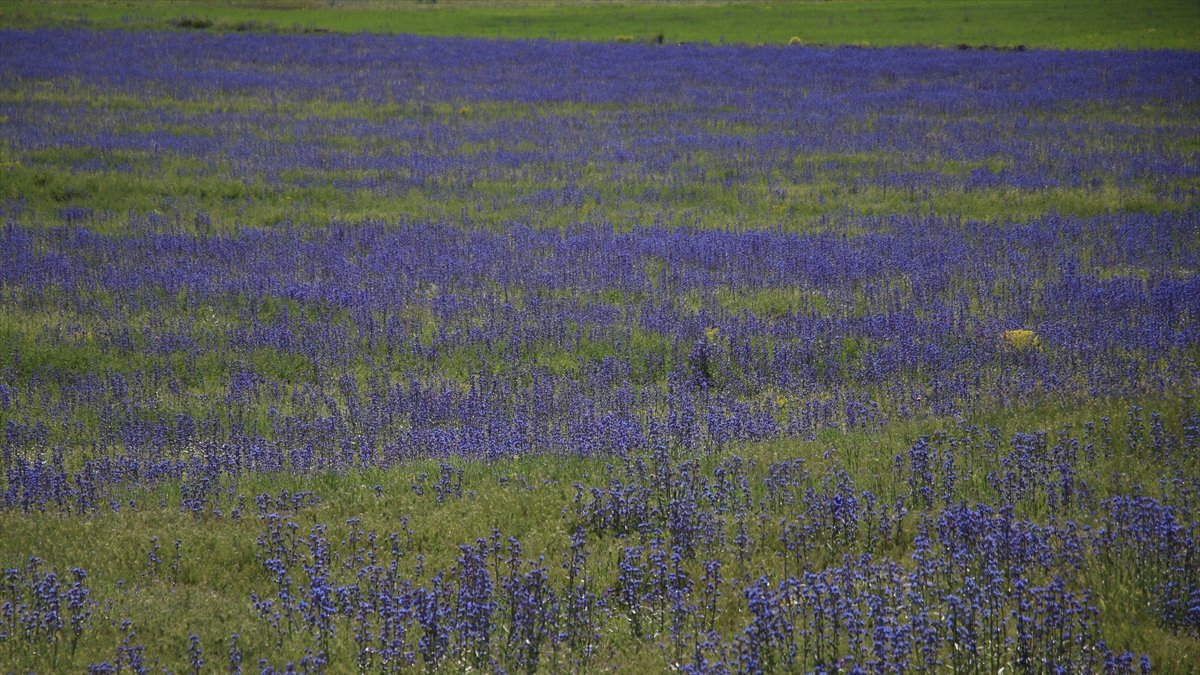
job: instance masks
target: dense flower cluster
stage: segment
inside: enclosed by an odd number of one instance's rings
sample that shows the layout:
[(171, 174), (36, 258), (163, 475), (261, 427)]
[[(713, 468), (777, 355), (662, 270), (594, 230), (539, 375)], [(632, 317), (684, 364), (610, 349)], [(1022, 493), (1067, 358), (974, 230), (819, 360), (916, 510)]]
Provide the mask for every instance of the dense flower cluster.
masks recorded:
[[(321, 232), (247, 232), (231, 237), (153, 234), (145, 222), (118, 239), (76, 228), (45, 231), (8, 227), (0, 236), (9, 308), (43, 317), (12, 346), (0, 403), (5, 419), (0, 500), (9, 508), (85, 512), (110, 505), (112, 484), (182, 481), (185, 509), (203, 512), (224, 475), (285, 471), (300, 473), (392, 465), (418, 457), (500, 458), (542, 453), (591, 455), (626, 452), (655, 443), (699, 452), (753, 439), (811, 436), (824, 428), (870, 429), (890, 418), (966, 412), (1053, 396), (1134, 395), (1183, 389), (1196, 382), (1195, 346), (1200, 339), (1200, 277), (1171, 275), (1171, 267), (1200, 267), (1190, 241), (1193, 214), (1082, 219), (1054, 217), (1021, 228), (896, 216), (860, 236), (641, 230), (623, 235), (588, 228), (564, 234), (517, 229), (497, 235), (448, 227), (334, 226)], [(998, 478), (1028, 490), (1055, 468), (1055, 458), (1017, 456)], [(1145, 280), (1085, 273), (1074, 258), (1085, 241), (1093, 264), (1138, 266), (1155, 271)], [(1014, 349), (1002, 336), (1008, 325), (1036, 326), (1038, 349)], [(779, 310), (752, 301), (777, 289), (791, 289), (797, 304)], [(444, 474), (428, 487), (441, 498), (462, 492)], [(1158, 231), (1162, 246), (1141, 247), (1137, 232)], [(66, 445), (89, 448), (75, 464), (59, 449)]]
[(95, 604), (86, 581), (88, 575), (84, 569), (72, 568), (68, 577), (52, 570), (43, 571), (42, 561), (32, 556), (24, 567), (5, 569), (0, 606), (0, 653), (11, 661), (16, 650), (50, 651), (50, 663), (58, 663), (60, 648), (64, 651), (63, 658), (73, 655), (80, 637), (89, 625)]
[[(201, 227), (222, 227), (221, 216), (256, 227), (239, 212), (313, 222), (321, 204), (336, 205), (335, 213), (385, 213), (470, 223), (556, 225), (603, 220), (618, 226), (697, 223), (759, 227), (848, 208), (878, 214), (911, 209), (952, 194), (949, 204), (1003, 211), (1009, 202), (1029, 202), (1042, 212), (1063, 205), (1155, 211), (1166, 205), (1195, 204), (1200, 164), (1193, 149), (1200, 82), (1195, 53), (993, 52), (910, 49), (807, 49), (685, 46), (673, 47), (436, 39), (399, 36), (265, 36), (44, 31), (1, 34), (0, 82), (16, 95), (0, 100), (1, 134), (11, 145), (23, 182), (48, 169), (98, 176), (135, 190), (162, 189), (165, 173), (189, 178), (161, 199), (133, 202)], [(95, 199), (95, 184), (42, 176), (42, 186), (68, 224), (124, 215), (124, 202)], [(257, 208), (282, 193), (296, 201), (271, 212)], [(1064, 200), (1038, 198), (1049, 191)]]

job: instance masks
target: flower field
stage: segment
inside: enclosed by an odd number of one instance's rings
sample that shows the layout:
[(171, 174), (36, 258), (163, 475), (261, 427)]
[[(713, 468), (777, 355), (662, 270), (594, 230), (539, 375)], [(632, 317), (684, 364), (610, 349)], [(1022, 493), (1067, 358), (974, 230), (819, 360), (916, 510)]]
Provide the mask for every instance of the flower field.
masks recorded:
[(44, 29), (0, 32), (0, 672), (466, 672), (1191, 672), (1200, 655), (1200, 53), (608, 44), (357, 35), (225, 34)]

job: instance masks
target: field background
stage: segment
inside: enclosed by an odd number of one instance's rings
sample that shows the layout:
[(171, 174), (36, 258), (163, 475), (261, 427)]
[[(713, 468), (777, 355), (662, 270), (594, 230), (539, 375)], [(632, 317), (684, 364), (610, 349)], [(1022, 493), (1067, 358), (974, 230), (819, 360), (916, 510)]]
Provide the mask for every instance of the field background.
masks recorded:
[(622, 36), (638, 41), (682, 42), (783, 44), (795, 37), (807, 44), (876, 46), (913, 45), (952, 47), (957, 45), (1065, 49), (1195, 49), (1200, 47), (1200, 4), (1189, 0), (1143, 0), (1135, 3), (1104, 0), (832, 0), (789, 2), (662, 2), (630, 3), (566, 1), (544, 2), (441, 1), (434, 4), (380, 0), (175, 1), (119, 0), (9, 0), (0, 7), (0, 26), (22, 27), (75, 25), (96, 28), (167, 28), (181, 23), (213, 30), (313, 31), (403, 33), (420, 35), (610, 41)]
[[(693, 471), (712, 486), (734, 473), (753, 485), (752, 504), (729, 508), (726, 540), (701, 552), (725, 563), (720, 632), (738, 636), (747, 618), (742, 588), (759, 574), (788, 570), (782, 527), (798, 510), (772, 501), (771, 472), (799, 459), (807, 474), (787, 487), (814, 498), (810, 514), (870, 492), (884, 506), (918, 498), (918, 438), (957, 453), (958, 464), (931, 466), (929, 515), (944, 515), (954, 502), (1015, 503), (1019, 526), (1056, 542), (1030, 575), (1039, 584), (1058, 572), (1093, 592), (1109, 647), (1148, 655), (1157, 672), (1192, 672), (1200, 657), (1196, 627), (1163, 621), (1160, 598), (1167, 583), (1195, 585), (1200, 462), (1195, 298), (1200, 135), (1196, 100), (1178, 96), (1179, 82), (1196, 75), (1191, 54), (1131, 59), (1100, 54), (1070, 102), (1036, 98), (1016, 116), (1010, 90), (977, 97), (1032, 55), (973, 49), (1200, 49), (1200, 3), (1030, 0), (750, 3), (93, 2), (9, 0), (0, 5), (0, 28), (48, 29), (47, 53), (64, 43), (113, 56), (79, 29), (150, 30), (143, 64), (199, 62), (211, 39), (227, 39), (193, 80), (146, 68), (126, 77), (119, 57), (90, 60), (56, 52), (62, 70), (38, 72), (42, 59), (0, 55), (11, 76), (0, 89), (0, 280), (0, 403), (6, 508), (0, 510), (0, 568), (19, 571), (35, 555), (44, 571), (86, 568), (96, 607), (80, 644), (4, 636), (0, 670), (56, 672), (126, 658), (136, 646), (154, 666), (190, 671), (189, 637), (203, 647), (208, 672), (224, 672), (231, 641), (254, 663), (298, 661), (314, 643), (309, 628), (275, 630), (248, 600), (280, 591), (264, 567), (267, 514), (276, 513), (335, 552), (331, 576), (352, 587), (366, 532), (399, 535), (400, 570), (421, 585), (465, 562), (461, 547), (498, 529), (521, 541), (527, 561), (543, 554), (551, 583), (563, 589), (574, 528), (585, 527), (592, 588), (619, 589), (624, 553), (651, 554), (647, 537), (592, 522), (623, 484), (655, 501), (686, 500), (630, 459), (509, 453), (483, 462), (452, 456), (298, 471), (239, 473), (212, 467), (247, 438), (283, 448), (302, 437), (334, 455), (358, 442), (355, 411), (377, 424), (379, 371), (398, 389), (415, 369), (459, 404), (475, 395), (473, 374), (599, 381), (606, 357), (630, 362), (639, 384), (662, 391), (695, 344), (727, 367), (741, 320), (810, 348), (812, 388), (894, 366), (883, 354), (921, 354), (901, 367), (885, 425), (837, 420), (793, 438), (731, 441), (693, 459), (681, 446), (657, 469)], [(380, 101), (369, 77), (349, 83), (337, 99), (303, 88), (318, 69), (261, 66), (247, 34), (329, 32), (617, 42), (602, 54), (618, 63), (703, 58), (710, 48), (676, 42), (772, 46), (737, 52), (748, 66), (767, 64), (793, 36), (810, 45), (973, 47), (943, 53), (946, 71), (925, 83), (900, 64), (854, 92), (814, 76), (812, 86), (828, 100), (788, 102), (830, 117), (807, 128), (765, 102), (750, 114), (736, 104), (736, 87), (694, 88), (691, 104), (670, 104), (660, 92), (603, 92), (610, 100), (509, 101), (487, 87), (486, 43), (461, 41), (425, 50), (422, 72), (387, 71), (408, 99)], [(664, 653), (669, 615), (661, 597), (641, 608), (612, 600), (590, 663), (568, 649), (543, 656), (542, 672), (592, 668), (650, 672), (687, 659)], [(824, 288), (757, 285), (721, 247), (720, 233), (763, 226), (837, 253)], [(364, 288), (389, 288), (390, 262), (357, 277), (396, 223), (448, 222), (476, 232), (476, 251), (449, 228), (428, 230), (442, 252), (486, 255), (497, 268), (450, 270), (416, 244), (387, 251), (417, 262), (409, 304), (390, 316), (356, 304)], [(69, 470), (117, 452), (142, 467), (163, 456), (184, 478), (131, 478), (76, 502), (67, 482), (51, 497), (17, 489), (54, 483), (54, 454)], [(916, 514), (884, 542), (871, 533), (875, 511), (847, 532), (818, 528), (809, 561), (819, 567), (868, 553), (913, 564)], [(1107, 548), (1074, 530), (1115, 526), (1109, 499), (1130, 496), (1174, 536)], [(672, 269), (661, 238), (589, 266), (589, 252), (632, 222), (697, 231)], [(971, 375), (1005, 396), (959, 414), (928, 400)], [(928, 238), (929, 277), (886, 257), (897, 231)], [(1006, 327), (1082, 325), (1095, 345), (1076, 344), (1070, 330), (1019, 346), (1000, 337)], [(737, 401), (797, 417), (809, 399), (765, 387)], [(340, 616), (331, 653), (344, 665), (355, 659), (354, 620)], [(961, 256), (946, 279), (935, 253), (962, 237), (982, 265)], [(449, 52), (466, 86), (419, 82)], [(586, 281), (540, 274), (540, 257), (576, 261)], [(569, 314), (595, 338), (565, 343), (546, 336)], [(563, 234), (563, 242), (503, 234), (517, 221)], [(803, 152), (750, 141), (808, 134), (816, 140)], [(159, 447), (194, 418), (211, 437)], [(846, 333), (819, 339), (788, 333), (792, 326), (837, 326)], [(558, 95), (570, 86), (528, 71), (522, 81)], [(332, 35), (294, 36), (297, 62)], [(439, 666), (449, 672), (489, 665), (461, 654)], [(691, 375), (732, 387), (732, 367)], [(495, 656), (508, 664), (518, 649), (497, 632)], [(919, 308), (917, 278), (942, 294)], [(975, 326), (972, 336), (943, 331), (939, 319)], [(607, 82), (607, 60), (590, 62), (592, 84)], [(735, 554), (732, 541), (746, 531), (759, 547)], [(1014, 499), (994, 479), (1007, 471), (1022, 493)], [(697, 557), (684, 563), (697, 589), (705, 573)], [(393, 354), (385, 324), (411, 339)], [(148, 87), (98, 86), (82, 73)], [(874, 134), (880, 148), (838, 143)], [(633, 273), (614, 282), (604, 274), (625, 263)], [(864, 49), (828, 50), (848, 62)], [(629, 143), (598, 147), (607, 132)], [(653, 312), (661, 334), (640, 325)], [(829, 393), (806, 391), (818, 409)], [(26, 591), (10, 583), (0, 602)], [(296, 430), (315, 417), (328, 426)], [(666, 147), (683, 154), (660, 164)]]

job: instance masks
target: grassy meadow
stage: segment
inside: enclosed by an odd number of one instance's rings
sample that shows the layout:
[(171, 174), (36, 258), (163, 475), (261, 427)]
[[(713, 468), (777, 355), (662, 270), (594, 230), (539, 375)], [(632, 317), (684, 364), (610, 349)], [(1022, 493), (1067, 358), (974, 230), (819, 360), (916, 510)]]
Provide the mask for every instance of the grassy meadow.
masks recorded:
[(1146, 0), (1130, 4), (1099, 0), (975, 0), (955, 3), (932, 0), (854, 0), (775, 2), (722, 2), (692, 1), (656, 3), (586, 2), (497, 2), (469, 0), (428, 3), (381, 0), (283, 0), (279, 2), (103, 0), (87, 2), (76, 0), (10, 0), (0, 11), (0, 24), (23, 28), (52, 25), (81, 26), (103, 29), (192, 29), (226, 31), (315, 31), (391, 33), (509, 39), (612, 40), (760, 44), (786, 44), (793, 38), (815, 45), (1017, 47), (1064, 49), (1195, 49), (1200, 43), (1200, 8), (1186, 0)]
[(10, 2), (0, 13), (0, 672), (877, 672), (1192, 672), (1200, 654), (1200, 53), (1196, 52), (1200, 9), (1192, 2), (856, 2), (736, 3)]
[[(544, 556), (553, 582), (564, 584), (573, 527), (586, 520), (575, 512), (576, 484), (603, 485), (613, 476), (626, 477), (626, 469), (609, 458), (513, 457), (485, 464), (452, 462), (462, 471), (460, 491), (441, 498), (433, 488), (443, 469), (437, 461), (415, 461), (398, 468), (311, 477), (276, 476), (243, 478), (224, 488), (211, 513), (196, 517), (182, 509), (177, 486), (129, 491), (124, 508), (84, 517), (35, 517), (17, 512), (0, 515), (6, 535), (5, 549), (39, 557), (47, 569), (86, 568), (93, 577), (93, 594), (108, 599), (101, 615), (134, 617), (138, 643), (169, 670), (188, 671), (186, 646), (190, 635), (201, 635), (211, 672), (227, 670), (228, 634), (237, 632), (239, 648), (247, 655), (302, 654), (307, 635), (279, 635), (261, 620), (245, 596), (274, 592), (262, 573), (261, 547), (254, 544), (265, 528), (252, 499), (243, 516), (229, 515), (241, 496), (319, 495), (281, 512), (306, 535), (314, 525), (326, 524), (336, 561), (354, 557), (353, 533), (400, 534), (406, 574), (414, 574), (418, 555), (427, 569), (452, 569), (460, 550), (446, 541), (448, 532), (490, 536), (494, 529), (520, 540), (529, 559)], [(874, 432), (826, 432), (811, 440), (751, 444), (736, 449), (753, 484), (761, 485), (769, 466), (800, 461), (815, 477), (844, 474), (887, 504), (908, 494), (909, 486), (897, 478), (892, 457), (905, 454), (916, 438), (934, 438), (963, 444), (974, 433), (998, 434), (1004, 438), (1033, 429), (1051, 430), (1051, 441), (1084, 436), (1087, 425), (1111, 418), (1114, 440), (1087, 469), (1086, 481), (1096, 495), (1117, 494), (1136, 484), (1150, 485), (1169, 477), (1145, 460), (1135, 470), (1130, 457), (1147, 457), (1152, 448), (1134, 449), (1128, 443), (1130, 406), (1145, 402), (1171, 428), (1196, 409), (1154, 401), (1119, 400), (1093, 404), (1086, 409), (1049, 404), (961, 421), (929, 420), (893, 424)], [(1200, 653), (1196, 638), (1162, 626), (1155, 615), (1153, 587), (1163, 571), (1132, 551), (1113, 551), (1090, 558), (1077, 573), (1077, 581), (1090, 587), (1104, 613), (1104, 632), (1112, 643), (1147, 655), (1158, 672), (1188, 672)], [(633, 639), (631, 618), (619, 610), (600, 635), (600, 645), (587, 668), (635, 672), (663, 669), (663, 654), (649, 639)], [(7, 651), (7, 662), (40, 671), (55, 672), (72, 663), (102, 662), (124, 638), (119, 624), (97, 621), (73, 655), (65, 647)], [(778, 520), (788, 509), (779, 505), (753, 514), (745, 525), (760, 551), (751, 559), (730, 558), (723, 572), (729, 580), (755, 577), (787, 566)], [(831, 534), (811, 556), (815, 566), (837, 562), (843, 553), (865, 549), (878, 556), (911, 557), (911, 524), (886, 543), (846, 542)], [(594, 584), (601, 588), (618, 586), (617, 560), (630, 537), (599, 536), (592, 545)], [(992, 460), (976, 456), (960, 476), (962, 496), (987, 494)], [(335, 672), (354, 669), (355, 643), (343, 639), (332, 656)], [(720, 622), (727, 631), (740, 627), (739, 597), (724, 598)], [(547, 657), (541, 667), (553, 671), (577, 667), (570, 654)], [(1030, 501), (1020, 515), (1042, 521), (1050, 515), (1045, 502)], [(710, 474), (732, 454), (704, 456), (701, 471)], [(767, 491), (756, 486), (750, 499), (765, 500)], [(689, 573), (702, 578), (703, 566), (690, 562)], [(468, 663), (450, 661), (443, 668), (455, 671)], [(1178, 468), (1193, 473), (1199, 469), (1194, 460)]]

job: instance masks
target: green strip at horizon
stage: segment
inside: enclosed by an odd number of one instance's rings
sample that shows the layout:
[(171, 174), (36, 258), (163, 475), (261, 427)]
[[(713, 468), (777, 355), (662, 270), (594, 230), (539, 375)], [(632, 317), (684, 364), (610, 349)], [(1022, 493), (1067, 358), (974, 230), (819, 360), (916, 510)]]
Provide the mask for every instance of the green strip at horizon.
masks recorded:
[(1060, 49), (1200, 49), (1200, 3), (1189, 0), (1144, 0), (1133, 4), (1103, 0), (973, 0), (965, 3), (942, 0), (841, 0), (782, 2), (711, 2), (631, 3), (443, 1), (439, 3), (385, 2), (378, 0), (293, 0), (289, 2), (246, 2), (234, 0), (121, 0), (8, 0), (0, 9), (0, 27), (25, 29), (50, 26), (78, 26), (102, 29), (164, 29), (230, 31), (374, 33), (514, 39), (545, 39), (676, 44), (682, 42), (754, 44), (803, 44), (872, 46), (1017, 47)]

